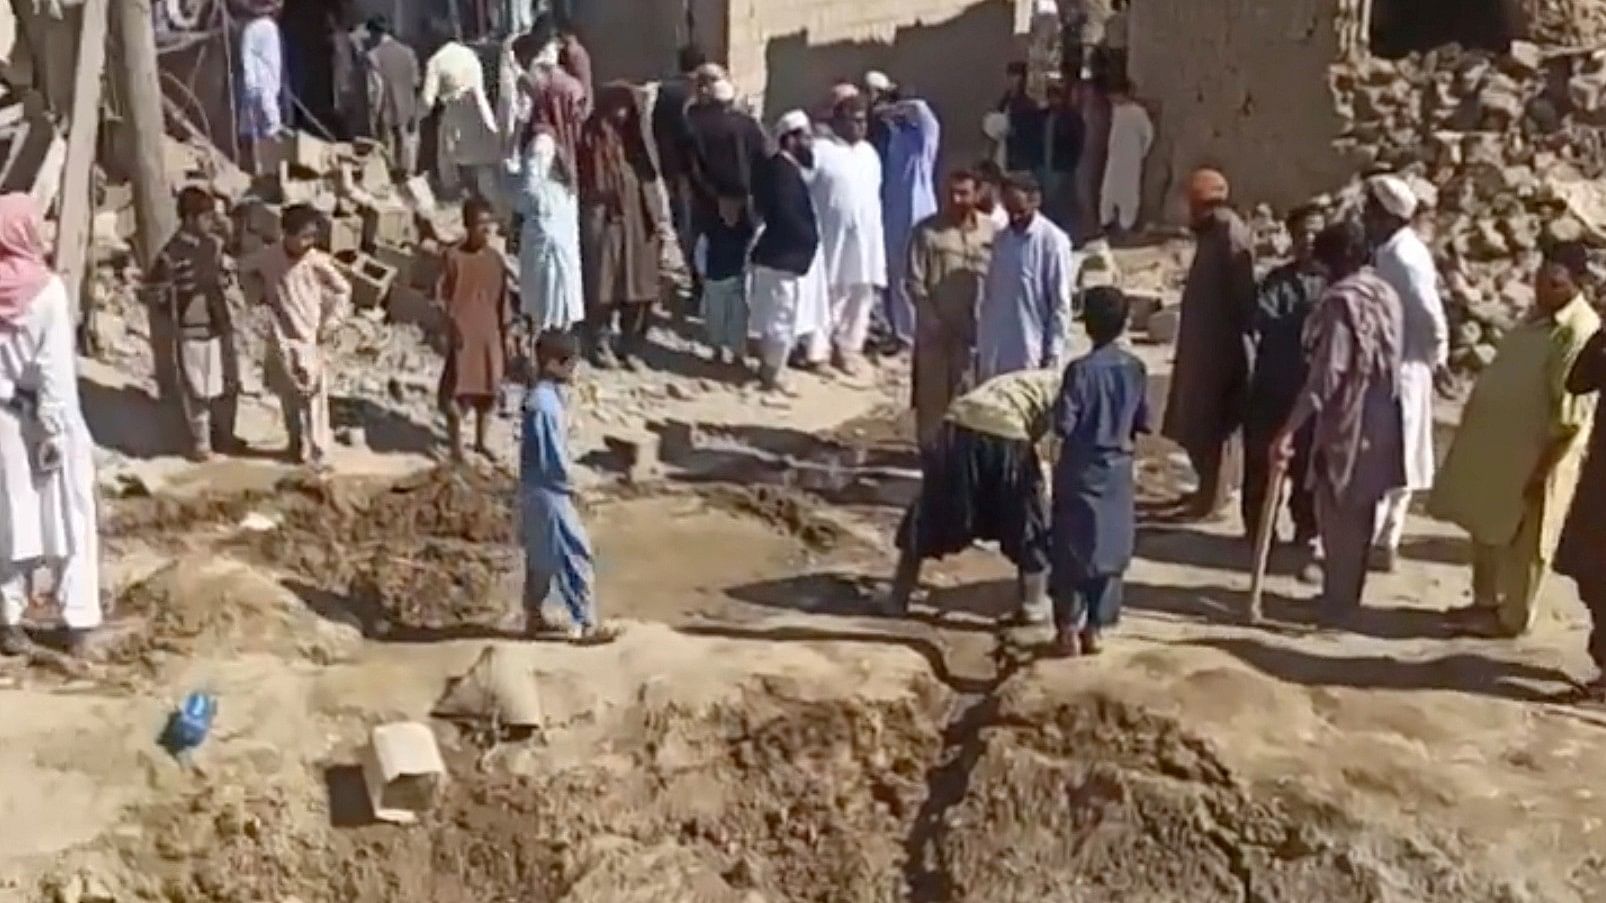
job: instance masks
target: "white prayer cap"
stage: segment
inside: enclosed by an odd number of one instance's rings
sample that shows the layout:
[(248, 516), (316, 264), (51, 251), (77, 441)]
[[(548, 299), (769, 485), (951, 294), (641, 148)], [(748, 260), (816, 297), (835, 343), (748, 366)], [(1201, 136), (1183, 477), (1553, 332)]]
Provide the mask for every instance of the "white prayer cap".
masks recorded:
[(1410, 220), (1415, 214), (1419, 201), (1409, 184), (1397, 176), (1384, 174), (1371, 177), (1367, 182), (1367, 190), (1370, 197), (1389, 213), (1401, 219)]
[(776, 124), (776, 137), (784, 136), (796, 132), (809, 130), (811, 126), (811, 121), (807, 113), (801, 110), (792, 110), (779, 117)]
[(895, 83), (883, 72), (876, 70), (871, 70), (864, 75), (864, 84), (867, 89), (883, 93), (891, 91), (896, 87)]
[(721, 103), (732, 103), (736, 97), (736, 90), (734, 84), (727, 78), (719, 78), (712, 83), (709, 89), (709, 95), (715, 101)]
[(982, 131), (990, 140), (999, 141), (1006, 140), (1010, 132), (1008, 115), (1000, 111), (990, 111), (983, 116), (982, 123)]

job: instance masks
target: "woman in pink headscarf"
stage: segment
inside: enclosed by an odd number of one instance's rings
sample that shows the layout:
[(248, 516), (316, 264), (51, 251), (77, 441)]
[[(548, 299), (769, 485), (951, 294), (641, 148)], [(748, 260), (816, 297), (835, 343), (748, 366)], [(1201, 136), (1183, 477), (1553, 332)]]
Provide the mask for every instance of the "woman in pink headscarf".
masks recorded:
[(21, 624), (33, 572), (41, 564), (52, 569), (55, 599), (68, 632), (70, 651), (81, 655), (88, 633), (101, 624), (92, 440), (82, 414), (77, 387), (73, 314), (64, 283), (49, 269), (41, 236), (42, 218), (38, 205), (27, 194), (0, 195), (0, 655), (27, 654), (32, 644)]

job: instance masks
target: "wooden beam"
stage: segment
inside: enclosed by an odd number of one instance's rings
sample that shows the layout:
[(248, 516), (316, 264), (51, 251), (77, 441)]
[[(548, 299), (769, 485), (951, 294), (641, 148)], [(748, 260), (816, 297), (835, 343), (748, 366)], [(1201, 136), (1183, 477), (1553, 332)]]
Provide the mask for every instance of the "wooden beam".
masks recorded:
[(137, 230), (134, 243), (136, 255), (142, 267), (149, 269), (176, 227), (171, 187), (167, 178), (164, 139), (163, 99), (150, 0), (116, 0), (118, 24), (118, 54), (116, 70), (128, 108), (130, 173), (133, 188)]
[(108, 0), (84, 0), (67, 141), (66, 157), (60, 192), (61, 199), (55, 249), (57, 271), (63, 275), (73, 309), (77, 314), (92, 228), (92, 175), (97, 141), (107, 38)]

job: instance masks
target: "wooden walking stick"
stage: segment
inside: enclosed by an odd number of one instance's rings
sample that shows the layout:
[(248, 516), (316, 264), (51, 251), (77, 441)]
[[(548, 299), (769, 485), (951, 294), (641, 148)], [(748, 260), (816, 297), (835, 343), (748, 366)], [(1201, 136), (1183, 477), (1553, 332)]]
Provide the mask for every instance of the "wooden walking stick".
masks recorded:
[(1287, 472), (1287, 463), (1279, 458), (1274, 460), (1269, 472), (1260, 510), (1258, 526), (1255, 538), (1253, 571), (1248, 606), (1248, 619), (1251, 624), (1260, 623), (1263, 619), (1262, 605), (1265, 577), (1268, 566), (1272, 542), (1277, 532), (1277, 515), (1281, 507), (1284, 479)]

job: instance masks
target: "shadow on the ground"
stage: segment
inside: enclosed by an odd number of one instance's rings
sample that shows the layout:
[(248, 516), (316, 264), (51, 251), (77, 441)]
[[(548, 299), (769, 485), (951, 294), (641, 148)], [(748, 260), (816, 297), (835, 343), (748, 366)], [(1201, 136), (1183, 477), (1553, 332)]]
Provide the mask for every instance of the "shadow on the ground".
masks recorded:
[(144, 390), (130, 386), (112, 387), (81, 376), (78, 382), (82, 409), (95, 443), (130, 457), (144, 459), (182, 454), (187, 451), (187, 439), (182, 421), (178, 413)]
[[(844, 571), (828, 571), (739, 585), (724, 590), (732, 598), (751, 605), (803, 614), (842, 617), (884, 617), (877, 603), (889, 587), (889, 582)], [(1014, 581), (993, 581), (933, 590), (923, 604), (916, 604), (903, 616), (888, 619), (889, 623), (904, 622), (963, 632), (991, 632), (997, 629), (996, 622), (1014, 611)]]
[(1212, 637), (1183, 641), (1183, 644), (1223, 650), (1271, 678), (1306, 686), (1335, 686), (1361, 689), (1458, 691), (1528, 702), (1549, 701), (1554, 693), (1529, 684), (1571, 683), (1565, 672), (1468, 652), (1459, 652), (1424, 660), (1405, 660), (1384, 656), (1325, 656), (1247, 638)]
[[(1249, 591), (1219, 586), (1183, 587), (1127, 583), (1125, 604), (1130, 608), (1212, 623), (1247, 624)], [(1459, 636), (1454, 620), (1443, 611), (1398, 607), (1379, 608), (1364, 607), (1345, 617), (1336, 630), (1381, 639), (1452, 639)], [(1310, 630), (1322, 626), (1314, 588), (1311, 598), (1301, 600), (1268, 591), (1262, 596), (1262, 607), (1266, 626), (1272, 629)]]
[(1241, 538), (1177, 526), (1146, 526), (1139, 529), (1136, 550), (1137, 558), (1195, 568), (1247, 573), (1251, 565), (1251, 551), (1248, 544)]
[(1470, 566), (1471, 556), (1470, 544), (1465, 538), (1450, 536), (1409, 536), (1401, 543), (1400, 554), (1403, 559), (1459, 566)]
[(383, 609), (360, 593), (344, 594), (321, 588), (299, 579), (285, 579), (282, 584), (297, 596), (309, 610), (325, 620), (358, 629), (365, 638), (383, 643), (426, 643), (462, 640), (511, 640), (544, 639), (490, 625), (467, 623), (441, 627), (430, 627), (393, 623)]
[(433, 429), (428, 424), (420, 424), (403, 414), (365, 398), (348, 396), (336, 396), (331, 399), (331, 420), (334, 428), (359, 427), (363, 430), (367, 447), (374, 452), (430, 454), (440, 449), (441, 443)]
[(375, 822), (361, 767), (356, 765), (331, 765), (323, 770), (330, 816), (330, 826), (336, 828), (354, 828), (374, 824)]

